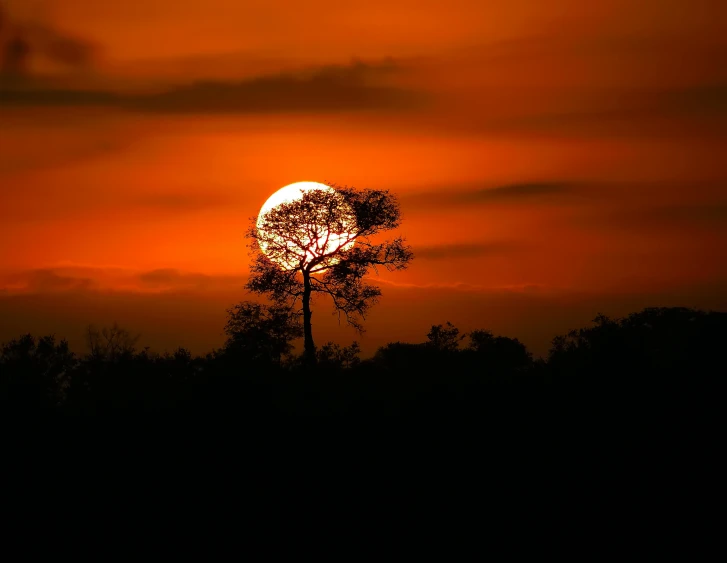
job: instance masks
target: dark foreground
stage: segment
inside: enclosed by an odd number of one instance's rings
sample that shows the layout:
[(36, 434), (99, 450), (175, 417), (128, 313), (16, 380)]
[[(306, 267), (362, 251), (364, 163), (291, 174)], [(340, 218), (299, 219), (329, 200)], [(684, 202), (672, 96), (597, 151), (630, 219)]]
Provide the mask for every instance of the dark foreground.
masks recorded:
[(0, 359), (0, 409), (12, 419), (55, 418), (78, 422), (123, 419), (130, 423), (136, 420), (247, 420), (270, 426), (291, 416), (358, 420), (399, 417), (422, 421), (465, 419), (491, 423), (490, 428), (532, 423), (542, 426), (562, 423), (575, 429), (581, 421), (590, 420), (605, 428), (624, 426), (628, 420), (669, 425), (688, 416), (691, 423), (709, 423), (723, 404), (722, 382), (727, 372), (727, 314), (676, 308), (647, 309), (619, 320), (598, 316), (592, 325), (555, 338), (547, 359), (534, 361), (521, 342), (484, 331), (471, 332), (468, 345), (457, 329), (448, 324), (433, 326), (424, 344), (393, 343), (381, 348), (372, 359), (359, 360), (357, 347), (321, 346), (316, 367), (302, 365), (300, 359), (284, 356), (259, 333), (234, 335), (223, 349), (203, 357), (194, 357), (182, 348), (173, 354), (158, 355), (135, 349), (135, 342), (123, 329), (97, 335), (88, 355), (78, 358), (52, 336), (36, 338), (28, 334), (4, 345)]
[(24, 554), (78, 554), (209, 558), (263, 553), (272, 558), (336, 554), (337, 558), (409, 558), (415, 554), (447, 560), (508, 554), (598, 556), (643, 553), (695, 558), (707, 554), (717, 533), (722, 445), (727, 339), (727, 314), (677, 309), (649, 309), (617, 321), (599, 317), (592, 326), (555, 339), (547, 361), (533, 361), (520, 342), (479, 331), (466, 344), (452, 326), (434, 326), (425, 345), (391, 344), (366, 361), (358, 361), (355, 348), (321, 347), (316, 368), (281, 362), (249, 344), (197, 359), (182, 351), (164, 357), (130, 350), (128, 346), (96, 347), (88, 356), (79, 359), (52, 338), (23, 337), (3, 347), (0, 373), (4, 436), (3, 507), (13, 528), (5, 528), (5, 538), (21, 538)]

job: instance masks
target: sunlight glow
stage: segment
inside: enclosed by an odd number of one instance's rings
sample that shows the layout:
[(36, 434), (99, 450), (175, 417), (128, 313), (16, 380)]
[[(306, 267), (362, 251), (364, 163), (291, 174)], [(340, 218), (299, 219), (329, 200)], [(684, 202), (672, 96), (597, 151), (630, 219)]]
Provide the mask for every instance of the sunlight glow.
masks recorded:
[[(324, 190), (335, 194), (335, 189), (322, 183), (305, 181), (294, 183), (283, 187), (270, 196), (261, 208), (256, 225), (259, 231), (264, 232), (264, 217), (271, 210), (282, 204), (291, 203), (302, 198), (305, 193), (314, 190)], [(316, 240), (321, 242), (316, 249), (316, 241), (312, 241), (307, 237), (303, 236), (303, 243), (307, 247), (305, 264), (316, 258), (337, 250), (348, 250), (354, 245), (349, 232), (329, 232), (324, 225), (317, 229), (321, 233)], [(296, 259), (289, 258), (285, 259), (268, 251), (268, 245), (261, 239), (260, 246), (264, 253), (274, 260), (284, 269), (294, 269), (300, 267), (300, 258)], [(304, 255), (298, 246), (291, 242), (287, 242), (278, 237), (274, 237), (276, 243), (286, 245), (292, 254)], [(328, 259), (325, 264), (329, 266), (334, 264), (339, 260), (333, 259)], [(327, 244), (323, 244), (327, 238)]]

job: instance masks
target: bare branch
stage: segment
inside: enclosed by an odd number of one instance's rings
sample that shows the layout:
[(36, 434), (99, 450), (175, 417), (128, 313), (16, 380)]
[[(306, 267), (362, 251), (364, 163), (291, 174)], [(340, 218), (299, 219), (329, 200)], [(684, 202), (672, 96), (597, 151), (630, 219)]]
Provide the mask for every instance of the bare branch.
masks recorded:
[(260, 229), (255, 221), (246, 236), (252, 240), (250, 247), (254, 257), (251, 275), (246, 287), (251, 291), (267, 295), (275, 302), (292, 306), (305, 294), (304, 280), (308, 280), (308, 292), (323, 294), (331, 298), (335, 312), (346, 317), (347, 323), (359, 331), (363, 331), (363, 322), (369, 310), (378, 300), (382, 290), (366, 281), (368, 270), (384, 267), (391, 271), (405, 269), (414, 255), (403, 238), (374, 243), (368, 238), (399, 226), (400, 210), (395, 197), (386, 190), (358, 190), (353, 188), (333, 186), (335, 191), (313, 190), (302, 193), (301, 198), (275, 207), (260, 219)]

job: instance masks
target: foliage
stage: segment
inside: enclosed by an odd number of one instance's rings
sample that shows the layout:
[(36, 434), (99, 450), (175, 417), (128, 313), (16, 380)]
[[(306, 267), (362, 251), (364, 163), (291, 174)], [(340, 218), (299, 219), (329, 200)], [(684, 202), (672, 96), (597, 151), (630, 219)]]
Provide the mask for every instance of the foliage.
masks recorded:
[(299, 316), (288, 307), (280, 304), (267, 305), (246, 301), (236, 305), (228, 310), (228, 319), (224, 329), (227, 339), (223, 348), (224, 353), (247, 361), (280, 364), (290, 353), (293, 347), (292, 341), (302, 336), (302, 329)]
[(86, 333), (86, 341), (91, 357), (97, 360), (115, 360), (122, 357), (130, 357), (135, 353), (136, 349), (135, 347), (141, 335), (133, 335), (127, 330), (120, 327), (115, 323), (110, 327), (102, 327), (100, 330), (92, 325), (88, 325)]
[(458, 349), (460, 341), (466, 337), (465, 333), (461, 335), (459, 329), (447, 321), (446, 325), (441, 324), (432, 326), (431, 330), (427, 335), (428, 341), (428, 345), (433, 347), (437, 350), (445, 352), (453, 352)]
[(531, 367), (533, 361), (531, 353), (527, 349), (517, 338), (514, 339), (502, 336), (494, 336), (489, 330), (474, 330), (469, 335), (470, 343), (468, 349), (473, 352), (486, 364), (489, 369), (496, 370), (508, 369), (522, 371)]
[[(705, 372), (715, 368), (712, 358), (714, 350), (727, 344), (727, 336), (724, 325), (727, 314), (707, 312), (686, 308), (676, 307), (672, 308), (648, 308), (623, 318), (612, 319), (602, 314), (596, 316), (591, 327), (575, 329), (554, 338), (548, 358), (549, 365), (563, 374), (577, 375), (581, 373), (609, 376), (628, 374), (637, 370), (666, 376), (680, 370), (694, 369), (699, 372)], [(723, 360), (722, 367), (727, 365)]]
[(592, 324), (556, 338), (546, 360), (534, 360), (520, 341), (483, 330), (470, 331), (468, 345), (461, 347), (462, 335), (453, 324), (434, 325), (422, 343), (394, 342), (380, 348), (371, 359), (361, 359), (357, 342), (346, 347), (330, 342), (317, 349), (318, 366), (313, 370), (305, 362), (278, 362), (290, 353), (291, 339), (300, 335), (299, 315), (287, 310), (244, 302), (229, 310), (228, 340), (222, 350), (199, 358), (183, 348), (159, 355), (145, 349), (131, 351), (131, 333), (117, 326), (97, 332), (120, 345), (92, 348), (86, 357), (76, 358), (64, 340), (26, 335), (0, 346), (0, 407), (24, 413), (53, 412), (87, 415), (103, 414), (196, 413), (202, 416), (275, 416), (280, 414), (389, 413), (480, 416), (498, 410), (505, 417), (509, 408), (550, 417), (564, 409), (580, 409), (578, 416), (601, 404), (609, 422), (631, 405), (650, 416), (659, 408), (669, 409), (670, 416), (694, 405), (692, 414), (704, 418), (720, 413), (723, 400), (722, 380), (727, 369), (724, 351), (727, 341), (727, 314), (680, 308), (653, 308), (616, 319), (599, 315)]
[(38, 338), (28, 334), (2, 345), (0, 363), (0, 393), (9, 405), (22, 408), (32, 406), (53, 407), (63, 400), (65, 388), (68, 379), (77, 362), (75, 355), (69, 350), (68, 341), (62, 340), (58, 343), (52, 335)]
[(319, 367), (338, 370), (348, 370), (356, 367), (361, 364), (360, 353), (360, 348), (357, 342), (354, 341), (350, 346), (343, 347), (332, 342), (327, 343), (317, 349), (317, 359)]
[(391, 271), (405, 269), (414, 255), (401, 237), (381, 242), (375, 240), (379, 234), (397, 228), (400, 221), (400, 210), (396, 198), (386, 190), (363, 190), (334, 186), (334, 191), (316, 190), (303, 192), (300, 199), (274, 208), (262, 217), (258, 228), (257, 218), (253, 220), (247, 235), (252, 241), (253, 262), (247, 288), (251, 291), (268, 295), (276, 304), (294, 307), (300, 302), (303, 317), (306, 359), (313, 364), (316, 358), (313, 342), (310, 304), (312, 294), (324, 294), (331, 298), (335, 311), (359, 331), (363, 331), (363, 322), (370, 307), (376, 303), (381, 293), (380, 288), (370, 283), (368, 276), (371, 269), (383, 267)]

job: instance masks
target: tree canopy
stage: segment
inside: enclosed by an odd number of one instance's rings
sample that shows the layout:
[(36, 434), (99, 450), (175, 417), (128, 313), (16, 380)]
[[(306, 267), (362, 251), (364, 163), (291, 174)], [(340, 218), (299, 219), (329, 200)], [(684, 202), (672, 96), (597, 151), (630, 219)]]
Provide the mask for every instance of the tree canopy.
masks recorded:
[(402, 236), (382, 241), (377, 236), (400, 226), (400, 210), (397, 200), (389, 191), (333, 186), (331, 190), (301, 191), (300, 198), (273, 208), (262, 217), (254, 219), (247, 235), (252, 241), (253, 262), (247, 288), (256, 293), (266, 294), (277, 304), (300, 308), (303, 318), (306, 357), (311, 364), (317, 362), (312, 333), (311, 296), (315, 293), (330, 296), (336, 312), (358, 331), (363, 331), (363, 322), (368, 311), (381, 294), (380, 288), (370, 283), (368, 276), (370, 270), (382, 267), (390, 271), (405, 269), (414, 255)]
[(235, 357), (240, 357), (250, 362), (279, 364), (293, 350), (292, 341), (302, 335), (302, 328), (298, 317), (287, 306), (275, 305), (268, 306), (263, 304), (250, 302), (242, 302), (228, 310), (228, 319), (224, 329), (227, 339), (223, 348), (224, 352)]

